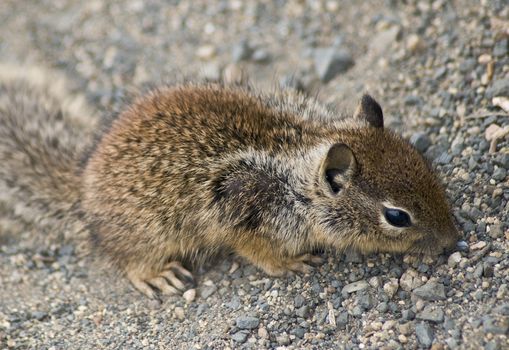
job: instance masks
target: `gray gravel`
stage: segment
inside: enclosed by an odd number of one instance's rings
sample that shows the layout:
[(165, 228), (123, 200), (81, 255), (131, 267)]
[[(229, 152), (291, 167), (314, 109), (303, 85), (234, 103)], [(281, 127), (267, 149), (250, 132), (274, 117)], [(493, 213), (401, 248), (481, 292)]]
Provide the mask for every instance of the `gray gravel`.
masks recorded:
[[(326, 263), (308, 275), (272, 279), (234, 256), (208, 265), (199, 274), (197, 291), (163, 299), (162, 304), (144, 298), (114, 272), (99, 268), (78, 238), (55, 239), (56, 233), (43, 235), (30, 225), (11, 220), (5, 203), (0, 202), (0, 348), (75, 349), (153, 349), (250, 349), (269, 348), (292, 349), (398, 349), (409, 348), (502, 350), (509, 348), (509, 138), (492, 136), (509, 125), (509, 110), (500, 107), (509, 97), (509, 64), (508, 47), (509, 7), (506, 0), (362, 1), (289, 1), (285, 2), (221, 0), (181, 2), (127, 0), (101, 1), (58, 0), (54, 1), (0, 0), (0, 61), (39, 63), (65, 72), (105, 118), (118, 108), (133, 89), (153, 83), (191, 78), (240, 80), (242, 68), (259, 88), (270, 88), (277, 82), (304, 90), (341, 110), (353, 111), (360, 95), (367, 90), (383, 105), (388, 125), (410, 139), (432, 160), (442, 176), (467, 244), (450, 257), (420, 258), (382, 254), (367, 256), (325, 252)], [(350, 63), (339, 65), (337, 57), (348, 53)], [(331, 51), (329, 58), (319, 54), (323, 49)]]

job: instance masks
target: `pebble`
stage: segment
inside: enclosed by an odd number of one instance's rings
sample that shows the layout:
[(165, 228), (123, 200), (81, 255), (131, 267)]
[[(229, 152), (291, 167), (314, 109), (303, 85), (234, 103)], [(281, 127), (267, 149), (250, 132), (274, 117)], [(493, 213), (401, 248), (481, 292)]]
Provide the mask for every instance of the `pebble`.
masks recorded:
[(299, 294), (294, 297), (294, 306), (297, 308), (299, 308), (303, 306), (305, 302), (305, 298), (300, 294)]
[(452, 254), (451, 254), (448, 259), (448, 266), (450, 266), (452, 268), (456, 267), (459, 262), (460, 262), (462, 257), (460, 252), (456, 252)]
[(187, 303), (191, 303), (195, 300), (196, 294), (196, 289), (189, 289), (183, 293), (183, 297)]
[(356, 292), (361, 291), (369, 287), (369, 286), (368, 282), (364, 280), (360, 280), (360, 281), (355, 282), (345, 285), (342, 290), (342, 294), (350, 294)]
[(504, 78), (506, 79), (500, 79), (492, 82), (492, 84), (486, 89), (485, 94), (486, 98), (491, 99), (494, 97), (501, 96), (509, 96), (509, 78)]
[(430, 301), (444, 300), (446, 298), (444, 285), (440, 283), (434, 282), (429, 281), (424, 285), (413, 290), (412, 294), (413, 294), (425, 300)]
[(262, 326), (262, 327), (259, 328), (257, 333), (259, 337), (263, 339), (267, 339), (269, 338), (269, 334), (266, 328)]
[(411, 136), (410, 141), (420, 152), (424, 153), (428, 148), (431, 144), (429, 137), (426, 133), (422, 132), (417, 132), (419, 133), (415, 133)]
[(509, 152), (501, 154), (499, 154), (496, 156), (494, 160), (493, 159), (494, 164), (498, 165), (499, 167), (503, 167), (504, 169), (509, 170)]
[(421, 286), (423, 283), (419, 275), (415, 270), (411, 269), (407, 269), (402, 275), (400, 278), (399, 282), (400, 288), (408, 292), (410, 292), (416, 288)]
[(296, 310), (296, 315), (302, 318), (307, 318), (309, 314), (309, 307), (306, 305), (304, 305)]
[(489, 235), (490, 237), (495, 239), (497, 238), (501, 238), (503, 234), (503, 232), (501, 224), (494, 224), (489, 226)]
[(243, 343), (246, 341), (249, 334), (249, 331), (241, 330), (232, 335), (231, 337), (235, 342), (239, 343)]
[(212, 284), (213, 285), (204, 285), (200, 290), (200, 296), (205, 299), (209, 298), (209, 297), (217, 291), (217, 286)]
[(429, 321), (437, 323), (442, 323), (444, 320), (444, 314), (443, 309), (434, 305), (427, 305), (422, 311), (417, 314), (416, 318), (422, 320)]
[(406, 46), (408, 50), (412, 53), (416, 53), (421, 51), (425, 48), (425, 44), (424, 42), (419, 35), (415, 34), (411, 34), (407, 39)]
[(265, 50), (261, 49), (257, 49), (252, 55), (251, 60), (257, 63), (265, 63), (269, 62), (271, 57), (269, 53)]
[(434, 338), (433, 330), (431, 328), (427, 323), (423, 322), (422, 323), (418, 323), (415, 327), (415, 332), (419, 343), (423, 346), (428, 348), (432, 345)]
[(241, 316), (236, 319), (236, 326), (241, 329), (252, 329), (257, 328), (260, 322), (259, 318), (251, 316)]
[(488, 244), (484, 241), (480, 241), (476, 243), (471, 245), (470, 248), (472, 250), (479, 250), (485, 247)]
[(501, 334), (506, 334), (509, 330), (509, 317), (505, 317), (503, 316), (499, 317), (493, 316), (484, 316), (482, 319), (483, 325), (483, 329), (485, 333)]
[(207, 80), (212, 81), (216, 81), (220, 80), (221, 76), (221, 70), (218, 64), (214, 62), (211, 62), (204, 65), (201, 70), (201, 76)]
[(183, 308), (181, 307), (175, 307), (174, 312), (175, 317), (180, 320), (184, 320), (185, 316), (185, 313)]
[(505, 179), (507, 175), (507, 173), (506, 169), (502, 168), (498, 168), (493, 172), (492, 177), (493, 179), (497, 181), (501, 181)]
[(416, 315), (414, 311), (410, 309), (407, 309), (402, 311), (402, 317), (400, 317), (404, 320), (410, 321), (415, 319)]
[(378, 33), (374, 36), (370, 42), (370, 51), (375, 55), (379, 55), (386, 51), (386, 50), (390, 50), (392, 46), (396, 41), (398, 37), (401, 29), (397, 26), (392, 26), (394, 27), (389, 28)]
[(285, 331), (284, 333), (277, 336), (276, 338), (276, 342), (280, 345), (285, 346), (290, 344), (290, 339), (287, 333)]
[(205, 59), (203, 60), (209, 59), (215, 56), (216, 52), (216, 48), (214, 46), (210, 45), (206, 45), (199, 47), (196, 51), (196, 55), (201, 59)]
[(349, 69), (354, 63), (354, 61), (349, 51), (345, 49), (341, 49), (334, 47), (328, 48), (319, 48), (315, 49), (313, 54), (314, 58), (314, 64), (315, 70), (319, 78), (323, 83), (327, 83), (339, 74)]
[(250, 59), (253, 53), (253, 49), (251, 48), (249, 44), (246, 40), (243, 40), (238, 43), (232, 48), (232, 60), (235, 64), (241, 61)]
[(398, 279), (394, 278), (391, 278), (389, 281), (384, 284), (383, 289), (389, 298), (390, 300), (395, 295), (399, 287), (399, 284)]

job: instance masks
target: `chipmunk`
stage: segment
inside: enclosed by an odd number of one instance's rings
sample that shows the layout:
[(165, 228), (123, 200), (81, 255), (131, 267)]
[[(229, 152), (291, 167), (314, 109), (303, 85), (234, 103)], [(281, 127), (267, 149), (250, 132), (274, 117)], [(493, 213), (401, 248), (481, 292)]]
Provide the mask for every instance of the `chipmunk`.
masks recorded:
[[(14, 89), (0, 100), (0, 159), (4, 165), (0, 178), (6, 185), (21, 186), (12, 178), (32, 176), (29, 188), (34, 197), (40, 192), (44, 200), (71, 203), (81, 212), (96, 251), (124, 273), (136, 288), (148, 297), (181, 292), (193, 275), (181, 263), (186, 261), (197, 264), (220, 252), (231, 251), (251, 262), (271, 276), (281, 276), (288, 271), (309, 272), (322, 259), (312, 253), (319, 248), (356, 249), (362, 252), (426, 253), (434, 254), (454, 246), (459, 237), (443, 187), (428, 161), (407, 141), (384, 127), (382, 108), (372, 97), (364, 94), (354, 115), (343, 117), (318, 102), (295, 91), (281, 89), (267, 94), (242, 86), (209, 83), (187, 84), (173, 86), (163, 86), (139, 97), (122, 111), (100, 138), (83, 165), (78, 164), (84, 152), (76, 143), (91, 144), (90, 140), (70, 140), (57, 133), (54, 137), (35, 130), (28, 139), (23, 125), (35, 123), (46, 131), (60, 112), (53, 103), (47, 105), (44, 94), (24, 96), (28, 89)], [(36, 185), (36, 176), (44, 180)], [(0, 91), (11, 89), (2, 85)], [(64, 126), (74, 130), (72, 123)], [(57, 121), (68, 121), (65, 116)]]

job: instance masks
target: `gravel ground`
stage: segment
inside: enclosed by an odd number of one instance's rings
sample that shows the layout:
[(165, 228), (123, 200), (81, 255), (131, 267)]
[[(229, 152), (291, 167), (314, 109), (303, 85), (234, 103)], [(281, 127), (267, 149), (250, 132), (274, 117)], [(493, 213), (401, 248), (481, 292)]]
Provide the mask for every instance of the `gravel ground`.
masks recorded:
[(43, 0), (1, 0), (0, 5), (0, 61), (27, 61), (64, 71), (104, 116), (110, 114), (133, 88), (154, 82), (190, 77), (239, 79), (242, 68), (261, 89), (284, 83), (302, 89), (343, 110), (352, 111), (362, 91), (369, 91), (380, 101), (391, 126), (410, 138), (437, 166), (444, 179), (468, 248), (448, 256), (418, 260), (405, 256), (326, 253), (327, 262), (310, 275), (272, 279), (234, 256), (212, 264), (200, 272), (197, 289), (159, 303), (142, 298), (125, 280), (99, 267), (82, 251), (80, 240), (41, 240), (36, 229), (0, 216), (0, 348), (75, 349), (79, 348), (240, 349), (277, 348), (284, 349), (363, 348), (507, 349), (509, 345), (509, 141), (502, 130), (509, 127), (509, 5), (507, 0), (455, 1), (270, 1), (212, 0), (208, 1), (118, 0), (113, 1)]

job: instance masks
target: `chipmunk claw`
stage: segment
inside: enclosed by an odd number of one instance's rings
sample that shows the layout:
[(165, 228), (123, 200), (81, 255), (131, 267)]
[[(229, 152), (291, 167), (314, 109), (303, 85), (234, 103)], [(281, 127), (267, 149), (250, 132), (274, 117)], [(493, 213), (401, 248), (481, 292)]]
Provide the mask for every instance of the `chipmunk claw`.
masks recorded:
[(163, 270), (155, 275), (155, 277), (146, 278), (143, 274), (138, 271), (128, 271), (127, 276), (134, 287), (143, 294), (152, 299), (160, 300), (159, 294), (166, 295), (178, 295), (187, 290), (186, 286), (190, 284), (194, 284), (194, 279), (192, 275), (189, 271), (182, 267), (180, 263), (176, 262), (168, 263)]

